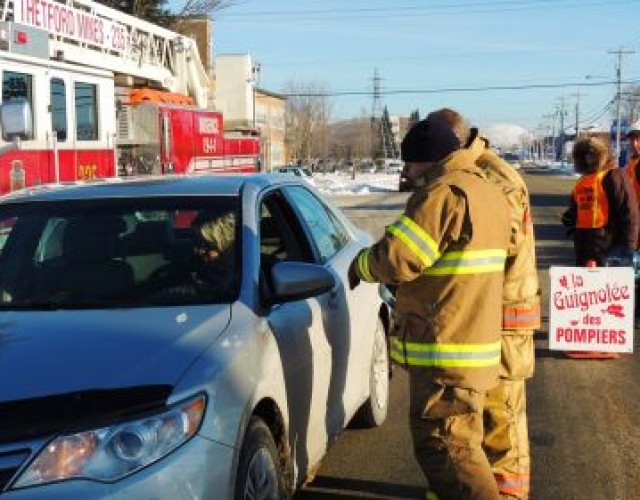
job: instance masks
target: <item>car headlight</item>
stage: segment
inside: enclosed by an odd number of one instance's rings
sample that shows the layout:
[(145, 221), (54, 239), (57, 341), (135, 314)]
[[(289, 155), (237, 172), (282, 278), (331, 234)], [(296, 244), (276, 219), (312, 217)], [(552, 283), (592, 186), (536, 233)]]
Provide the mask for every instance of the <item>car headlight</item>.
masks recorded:
[(57, 437), (42, 450), (14, 484), (12, 488), (19, 488), (78, 478), (101, 481), (115, 481), (163, 457), (191, 438), (198, 430), (204, 414), (206, 403), (204, 395), (179, 404), (160, 414), (151, 416), (98, 429)]

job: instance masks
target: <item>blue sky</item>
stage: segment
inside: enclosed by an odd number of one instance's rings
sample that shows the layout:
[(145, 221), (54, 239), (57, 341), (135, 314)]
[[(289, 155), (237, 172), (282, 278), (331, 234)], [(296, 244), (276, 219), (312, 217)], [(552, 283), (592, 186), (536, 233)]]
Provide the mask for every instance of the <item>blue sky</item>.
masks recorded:
[[(348, 118), (372, 113), (374, 71), (379, 71), (382, 102), (392, 114), (406, 115), (418, 108), (422, 117), (430, 110), (445, 106), (456, 108), (481, 127), (499, 123), (513, 123), (532, 129), (551, 126), (551, 115), (564, 103), (569, 123), (575, 120), (576, 94), (580, 94), (580, 118), (605, 124), (613, 115), (606, 107), (615, 96), (616, 55), (610, 52), (622, 48), (636, 53), (623, 56), (622, 80), (640, 82), (640, 0), (317, 0), (238, 0), (235, 5), (215, 14), (213, 43), (214, 53), (248, 53), (261, 64), (260, 88), (282, 93), (293, 83), (307, 87), (321, 87), (332, 93), (352, 93), (330, 97), (333, 119)], [(515, 90), (467, 90), (517, 86)]]

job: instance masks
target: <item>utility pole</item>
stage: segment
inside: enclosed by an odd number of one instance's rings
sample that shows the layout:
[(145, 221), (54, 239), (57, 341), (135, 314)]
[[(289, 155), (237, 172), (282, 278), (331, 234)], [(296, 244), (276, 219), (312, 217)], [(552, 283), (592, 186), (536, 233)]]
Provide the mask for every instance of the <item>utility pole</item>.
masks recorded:
[(580, 99), (581, 95), (579, 87), (576, 93), (577, 94), (572, 94), (572, 96), (576, 97), (575, 112), (575, 135), (574, 144), (578, 139), (579, 135), (580, 131), (579, 132), (580, 126), (579, 122), (580, 104)]
[(632, 54), (635, 52), (633, 51), (620, 48), (617, 50), (608, 52), (617, 55), (616, 74), (617, 89), (616, 96), (616, 132), (615, 155), (616, 166), (618, 165), (621, 152), (621, 98), (622, 92), (621, 88), (622, 80), (622, 59), (624, 55)]
[(373, 107), (372, 112), (372, 153), (371, 157), (373, 158), (378, 137), (380, 139), (382, 147), (382, 152), (384, 159), (396, 159), (399, 155), (396, 148), (389, 118), (388, 109), (382, 105), (380, 87), (380, 83), (381, 79), (376, 68), (374, 75)]
[(375, 156), (377, 124), (378, 116), (382, 116), (382, 111), (380, 89), (380, 83), (381, 79), (377, 68), (375, 68), (373, 80), (373, 99), (371, 121), (371, 160), (373, 161)]
[[(543, 118), (551, 120), (551, 125), (550, 129), (551, 135), (550, 140), (551, 160), (554, 161), (555, 159), (555, 114), (550, 114), (546, 115), (543, 115)], [(544, 140), (545, 158), (549, 160), (548, 155), (549, 149), (546, 144)]]
[(252, 87), (252, 125), (253, 129), (256, 129), (256, 100), (257, 88), (259, 84), (261, 69), (261, 64), (255, 61), (251, 61), (251, 76), (250, 80)]
[(565, 100), (564, 96), (559, 98), (560, 102), (560, 107), (558, 111), (560, 118), (560, 129), (559, 133), (560, 141), (560, 152), (561, 168), (564, 168), (565, 154), (564, 155), (565, 137), (564, 122), (564, 118), (567, 113), (565, 109)]

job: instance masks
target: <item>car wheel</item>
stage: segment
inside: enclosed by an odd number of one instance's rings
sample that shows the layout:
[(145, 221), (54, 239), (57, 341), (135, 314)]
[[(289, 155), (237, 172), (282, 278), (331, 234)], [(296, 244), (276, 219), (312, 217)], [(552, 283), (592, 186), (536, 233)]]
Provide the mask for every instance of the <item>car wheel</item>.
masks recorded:
[(369, 374), (369, 397), (358, 411), (355, 418), (356, 425), (360, 427), (374, 428), (380, 426), (385, 420), (387, 415), (389, 399), (389, 355), (386, 335), (384, 327), (379, 318), (377, 324), (374, 334), (374, 342)]
[(240, 454), (235, 491), (235, 500), (275, 500), (286, 498), (282, 468), (275, 443), (269, 429), (259, 417), (251, 417)]

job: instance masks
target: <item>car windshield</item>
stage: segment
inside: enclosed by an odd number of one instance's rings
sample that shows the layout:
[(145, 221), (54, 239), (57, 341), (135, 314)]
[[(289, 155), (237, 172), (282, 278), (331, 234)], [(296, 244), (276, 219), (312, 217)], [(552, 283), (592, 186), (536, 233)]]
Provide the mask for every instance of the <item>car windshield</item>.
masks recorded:
[(52, 202), (33, 202), (3, 205), (0, 209), (0, 308), (5, 310), (18, 309), (33, 309), (135, 307), (187, 304), (229, 303), (237, 296), (239, 279), (239, 203), (237, 197), (188, 197), (132, 198)]

